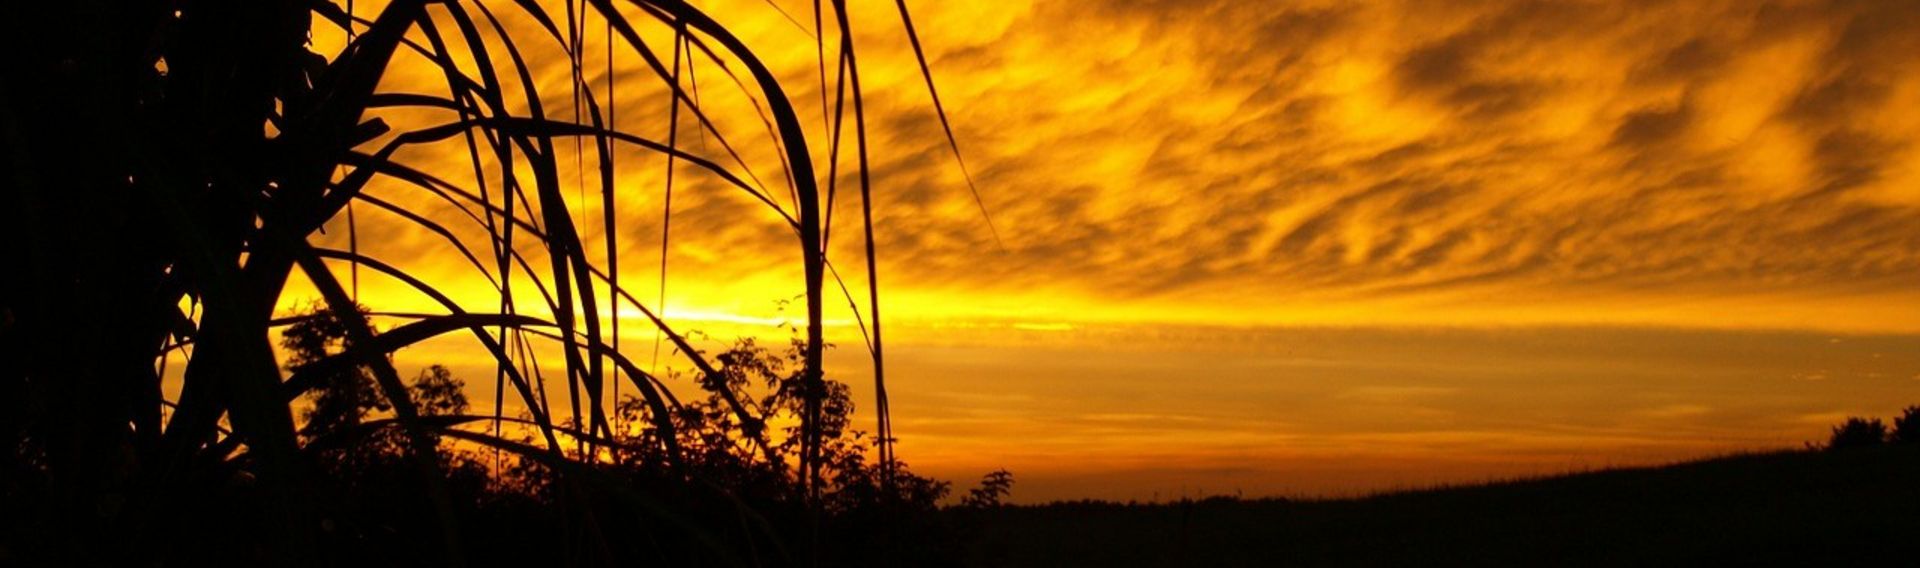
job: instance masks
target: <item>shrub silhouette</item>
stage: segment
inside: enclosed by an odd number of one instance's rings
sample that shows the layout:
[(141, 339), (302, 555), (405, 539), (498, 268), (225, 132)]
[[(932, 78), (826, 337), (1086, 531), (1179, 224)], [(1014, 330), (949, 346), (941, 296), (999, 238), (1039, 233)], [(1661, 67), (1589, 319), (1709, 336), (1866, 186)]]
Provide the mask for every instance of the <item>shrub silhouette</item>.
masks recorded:
[(1895, 418), (1892, 432), (1890, 436), (1890, 441), (1896, 444), (1907, 445), (1920, 445), (1920, 405), (1911, 405), (1904, 409), (1902, 415)]
[(1003, 498), (1010, 494), (1014, 481), (1011, 473), (1003, 468), (990, 473), (984, 476), (979, 487), (969, 490), (969, 494), (963, 498), (962, 503), (964, 507), (979, 509), (989, 509), (1001, 507)]
[[(747, 337), (711, 358), (721, 365), (705, 379), (703, 397), (686, 399), (665, 418), (673, 427), (657, 428), (652, 408), (642, 397), (625, 396), (616, 408), (609, 461), (592, 465), (593, 475), (616, 481), (608, 485), (660, 495), (694, 530), (656, 527), (650, 529), (663, 540), (653, 546), (674, 566), (705, 561), (693, 540), (727, 538), (728, 550), (810, 545), (804, 537), (816, 533), (820, 540), (807, 554), (833, 566), (935, 566), (956, 555), (958, 542), (937, 512), (938, 501), (948, 493), (948, 483), (915, 474), (901, 461), (886, 469), (869, 458), (880, 443), (875, 437), (851, 427), (855, 403), (846, 384), (827, 378), (821, 404), (823, 431), (821, 484), (810, 488), (802, 478), (787, 473), (786, 464), (796, 463), (804, 453), (802, 433), (797, 424), (777, 430), (765, 448), (749, 444), (748, 432), (764, 425), (739, 421), (728, 396), (772, 423), (795, 424), (808, 409), (804, 365), (805, 342), (796, 338), (781, 350), (770, 349)], [(521, 454), (511, 457), (501, 481), (503, 495), (488, 495), (512, 505), (551, 510), (571, 491), (582, 491), (554, 467), (578, 467), (569, 463), (549, 464)], [(529, 525), (524, 519), (506, 518), (513, 529), (500, 532), (521, 539), (527, 533), (550, 534), (550, 528)], [(743, 533), (710, 533), (705, 527), (738, 527), (743, 506), (759, 519)], [(678, 452), (669, 455), (660, 437), (671, 434)]]
[(1828, 450), (1839, 450), (1853, 448), (1879, 446), (1887, 441), (1887, 428), (1879, 418), (1870, 418), (1850, 417), (1843, 423), (1834, 427), (1828, 445)]

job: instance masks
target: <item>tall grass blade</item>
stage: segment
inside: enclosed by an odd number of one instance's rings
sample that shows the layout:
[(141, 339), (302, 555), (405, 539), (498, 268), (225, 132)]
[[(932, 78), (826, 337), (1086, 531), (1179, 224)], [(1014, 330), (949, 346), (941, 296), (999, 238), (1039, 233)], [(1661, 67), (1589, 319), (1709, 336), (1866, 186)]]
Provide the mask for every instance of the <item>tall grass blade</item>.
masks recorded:
[(960, 151), (947, 114), (938, 92), (922, 46), (905, 0), (896, 0), (897, 7), (924, 80), (950, 148), (984, 220), (988, 225), (997, 245), (1004, 246), (996, 227)]

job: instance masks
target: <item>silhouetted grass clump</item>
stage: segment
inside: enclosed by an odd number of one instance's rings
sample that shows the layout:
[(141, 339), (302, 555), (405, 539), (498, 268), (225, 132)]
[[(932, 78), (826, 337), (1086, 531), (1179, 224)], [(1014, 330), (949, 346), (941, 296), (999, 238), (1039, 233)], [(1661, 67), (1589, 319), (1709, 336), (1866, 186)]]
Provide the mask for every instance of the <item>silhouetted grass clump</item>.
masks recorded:
[[(0, 28), (0, 236), (0, 430), (0, 565), (459, 565), (509, 559), (536, 564), (865, 564), (903, 557), (945, 485), (909, 473), (895, 455), (885, 388), (863, 97), (845, 2), (814, 3), (823, 123), (803, 125), (789, 84), (725, 25), (681, 0), (424, 1), (347, 2), (71, 0), (14, 5)], [(672, 196), (675, 170), (755, 205), (789, 243), (805, 294), (803, 336), (780, 367), (751, 351), (708, 357), (620, 279), (621, 194), (641, 190)], [(868, 275), (863, 325), (875, 372), (875, 434), (855, 432), (846, 387), (827, 377), (822, 326), (829, 274), (828, 245), (836, 196), (856, 196)], [(394, 365), (394, 353), (439, 338), (468, 338), (492, 363), (492, 392), (488, 415), (475, 415), (460, 395), (463, 379), (434, 366), (406, 375)], [(466, 281), (434, 282), (359, 244), (365, 216), (380, 215), (383, 230), (426, 238), (403, 254), (441, 256), (471, 268)], [(622, 351), (622, 314), (639, 313), (687, 375), (658, 377)], [(657, 96), (668, 133), (622, 129), (613, 91), (635, 83)], [(400, 314), (360, 304), (363, 276), (415, 293), (434, 309)], [(663, 188), (618, 179), (620, 151), (644, 153), (668, 173)], [(694, 69), (745, 98), (731, 109), (701, 105)], [(282, 317), (283, 299), (309, 285), (324, 308)], [(757, 176), (739, 148), (752, 140), (769, 158), (785, 175)], [(426, 72), (406, 93), (383, 90), (398, 64)], [(716, 122), (765, 125), (751, 140), (728, 136)], [(682, 148), (684, 121), (712, 152)], [(904, 2), (899, 20), (927, 72)], [(345, 38), (339, 50), (316, 51), (322, 32)], [(743, 121), (715, 121), (717, 112), (743, 112)], [(486, 289), (479, 302), (447, 293)], [(572, 81), (550, 82), (554, 67), (569, 72)]]

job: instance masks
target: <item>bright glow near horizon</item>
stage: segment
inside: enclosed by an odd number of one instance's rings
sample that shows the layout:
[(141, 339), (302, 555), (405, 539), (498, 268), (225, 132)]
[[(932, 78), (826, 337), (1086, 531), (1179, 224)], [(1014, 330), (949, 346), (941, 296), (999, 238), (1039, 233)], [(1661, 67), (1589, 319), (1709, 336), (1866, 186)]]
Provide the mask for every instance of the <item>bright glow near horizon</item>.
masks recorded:
[[(908, 462), (961, 483), (998, 466), (1016, 472), (1016, 498), (1148, 498), (1185, 492), (1332, 493), (1703, 456), (1742, 449), (1799, 445), (1845, 413), (1885, 415), (1920, 399), (1920, 61), (1920, 16), (1908, 2), (1405, 2), (909, 2), (961, 146), (1003, 240), (996, 245), (947, 149), (891, 2), (852, 2), (873, 138), (878, 244), (897, 428)], [(683, 163), (677, 172), (665, 315), (715, 338), (785, 335), (774, 325), (798, 317), (798, 245), (764, 206)], [(645, 303), (657, 298), (664, 158), (628, 148), (618, 154), (620, 281)], [(499, 300), (485, 280), (440, 238), (362, 207), (360, 246), (479, 310)], [(822, 126), (812, 38), (761, 0), (699, 1), (778, 69), (803, 120)], [(752, 108), (717, 68), (701, 63), (700, 95), (757, 178), (776, 188), (783, 172)], [(666, 101), (630, 51), (617, 64), (620, 128), (665, 139)], [(866, 394), (858, 331), (837, 288), (829, 290), (833, 374)], [(857, 201), (838, 203), (832, 253), (863, 306)], [(435, 311), (439, 306), (399, 284), (362, 271), (361, 298), (377, 311)], [(549, 115), (571, 117), (564, 55), (531, 48), (549, 97)], [(403, 156), (457, 184), (472, 181), (463, 148), (428, 145)], [(392, 183), (372, 190), (462, 232), (472, 221), (419, 192)], [(464, 360), (467, 377), (489, 376), (471, 345), (438, 341), (403, 354), (403, 361)], [(433, 72), (401, 58), (385, 90), (439, 93)], [(592, 256), (605, 256), (594, 189), (577, 214)], [(652, 343), (652, 329), (622, 309), (623, 341)], [(681, 145), (725, 157), (683, 117)], [(345, 248), (340, 219), (319, 241)], [(532, 286), (515, 285), (525, 306), (542, 303)], [(600, 29), (591, 29), (587, 53), (604, 53)], [(825, 162), (824, 132), (814, 132), (813, 153)], [(508, 27), (535, 37), (531, 22), (508, 19)], [(447, 117), (395, 116), (396, 125)], [(797, 16), (804, 3), (773, 0)], [(341, 41), (317, 32), (318, 50)]]

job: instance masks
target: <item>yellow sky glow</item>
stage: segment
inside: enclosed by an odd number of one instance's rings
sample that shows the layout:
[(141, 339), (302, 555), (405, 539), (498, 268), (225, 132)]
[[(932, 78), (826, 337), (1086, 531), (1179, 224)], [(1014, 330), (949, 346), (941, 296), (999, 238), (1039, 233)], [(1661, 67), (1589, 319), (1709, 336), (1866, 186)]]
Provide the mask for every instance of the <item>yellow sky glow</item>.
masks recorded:
[[(1382, 2), (910, 2), (957, 138), (1002, 240), (996, 244), (948, 150), (891, 2), (851, 2), (872, 134), (879, 263), (903, 456), (922, 469), (962, 478), (1002, 465), (1031, 481), (1024, 499), (1096, 495), (1130, 499), (1178, 491), (1353, 492), (1424, 483), (1674, 459), (1817, 438), (1831, 417), (1920, 401), (1920, 88), (1920, 13), (1903, 1), (1491, 2), (1405, 0)], [(766, 206), (682, 161), (676, 172), (664, 313), (671, 322), (715, 336), (783, 336), (801, 288), (798, 244)], [(617, 151), (617, 226), (603, 227), (592, 153), (561, 146), (562, 178), (591, 257), (605, 258), (604, 234), (615, 232), (622, 285), (657, 309), (665, 158), (630, 146)], [(762, 0), (697, 2), (754, 47), (783, 80), (824, 166), (827, 143), (812, 37)], [(361, 205), (358, 247), (432, 283), (475, 312), (497, 308), (498, 292), (441, 237)], [(751, 103), (712, 61), (694, 64), (703, 105), (746, 162), (740, 168), (684, 115), (678, 144), (757, 180), (784, 205), (783, 170)], [(614, 62), (619, 128), (663, 140), (668, 128), (665, 92), (629, 50)], [(485, 232), (438, 198), (388, 179), (368, 191), (443, 224), (468, 243), (484, 242)], [(831, 257), (865, 305), (856, 192), (836, 203)], [(548, 115), (571, 119), (570, 78), (558, 47), (526, 41)], [(858, 328), (837, 288), (827, 304), (839, 375), (865, 393)], [(457, 139), (404, 151), (402, 158), (457, 185), (475, 185), (464, 145)], [(396, 282), (362, 271), (360, 297), (379, 312), (441, 311), (439, 305)], [(444, 93), (444, 81), (416, 56), (401, 56), (383, 91)], [(606, 85), (603, 30), (586, 33), (589, 84)], [(464, 360), (473, 377), (486, 363), (439, 341), (406, 357)], [(401, 130), (453, 119), (425, 112), (382, 116)], [(622, 310), (624, 338), (653, 342), (646, 321)], [(541, 37), (532, 20), (501, 11), (514, 37)], [(658, 24), (643, 31), (664, 59), (672, 36)], [(346, 249), (344, 218), (315, 242)], [(344, 36), (316, 30), (316, 51), (338, 51)], [(540, 305), (535, 289), (516, 281), (517, 302)], [(808, 4), (773, 0), (805, 23)], [(296, 281), (286, 307), (309, 298)]]

